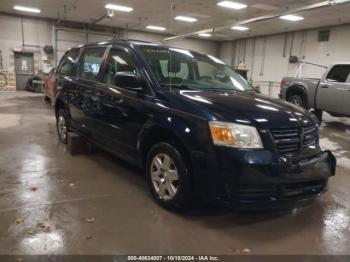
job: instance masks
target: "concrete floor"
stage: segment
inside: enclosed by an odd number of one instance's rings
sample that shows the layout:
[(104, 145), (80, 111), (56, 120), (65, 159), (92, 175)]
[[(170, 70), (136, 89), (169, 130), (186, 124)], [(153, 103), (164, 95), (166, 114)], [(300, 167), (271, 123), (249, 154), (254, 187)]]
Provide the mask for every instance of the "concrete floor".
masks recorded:
[(336, 177), (330, 180), (330, 191), (309, 206), (281, 213), (263, 213), (243, 214), (211, 207), (201, 207), (192, 215), (180, 215), (166, 211), (155, 204), (151, 198), (141, 172), (131, 166), (104, 152), (99, 152), (89, 155), (71, 156), (64, 145), (60, 144), (57, 139), (53, 111), (43, 100), (41, 96), (28, 93), (0, 93), (0, 254), (234, 254), (245, 249), (252, 254), (350, 254), (350, 130), (350, 120), (333, 118), (328, 115), (321, 129), (321, 144), (326, 149), (333, 149), (339, 161)]

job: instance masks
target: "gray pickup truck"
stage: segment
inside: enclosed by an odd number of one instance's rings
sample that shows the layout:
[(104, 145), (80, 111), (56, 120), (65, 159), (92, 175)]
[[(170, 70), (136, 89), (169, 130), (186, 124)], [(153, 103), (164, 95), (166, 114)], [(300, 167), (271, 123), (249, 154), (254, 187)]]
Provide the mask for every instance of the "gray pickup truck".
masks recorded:
[(323, 111), (327, 112), (333, 116), (340, 117), (350, 117), (350, 63), (337, 63), (329, 66), (321, 79), (307, 78), (302, 78), (284, 77), (281, 83), (280, 98), (294, 104), (309, 110), (312, 110), (321, 123), (322, 119), (322, 115)]

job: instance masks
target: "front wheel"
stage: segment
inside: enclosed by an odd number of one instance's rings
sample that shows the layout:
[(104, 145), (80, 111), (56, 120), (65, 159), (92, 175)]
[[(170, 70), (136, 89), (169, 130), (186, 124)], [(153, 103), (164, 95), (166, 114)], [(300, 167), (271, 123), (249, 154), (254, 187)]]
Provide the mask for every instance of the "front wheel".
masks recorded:
[(147, 180), (153, 197), (159, 205), (167, 209), (175, 211), (182, 211), (189, 207), (189, 206), (192, 201), (192, 195), (190, 175), (189, 169), (186, 163), (180, 154), (178, 149), (168, 143), (162, 142), (153, 146), (148, 153), (145, 167), (146, 169)]

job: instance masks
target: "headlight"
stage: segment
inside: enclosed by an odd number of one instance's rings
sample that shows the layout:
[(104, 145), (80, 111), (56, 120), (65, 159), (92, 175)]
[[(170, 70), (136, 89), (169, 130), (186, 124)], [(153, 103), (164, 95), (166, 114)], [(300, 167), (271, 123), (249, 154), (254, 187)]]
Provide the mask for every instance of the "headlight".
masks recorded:
[(209, 124), (210, 129), (213, 141), (215, 145), (227, 146), (237, 148), (249, 148), (254, 149), (263, 148), (260, 137), (255, 127), (231, 123), (215, 121), (211, 121)]

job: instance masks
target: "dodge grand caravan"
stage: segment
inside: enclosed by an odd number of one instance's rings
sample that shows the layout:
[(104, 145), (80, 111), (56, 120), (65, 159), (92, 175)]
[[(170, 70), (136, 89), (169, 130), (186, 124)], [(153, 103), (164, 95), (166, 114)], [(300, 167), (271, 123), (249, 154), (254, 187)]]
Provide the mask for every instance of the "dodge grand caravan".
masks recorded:
[(259, 94), (247, 81), (219, 59), (192, 51), (136, 41), (117, 40), (80, 46), (67, 51), (61, 61), (57, 71), (57, 87), (55, 107), (59, 139), (66, 144), (68, 131), (77, 133), (106, 150), (143, 168), (153, 197), (163, 207), (174, 210), (187, 208), (193, 196), (199, 196), (208, 201), (228, 205), (252, 205), (263, 206), (271, 204), (282, 205), (316, 197), (326, 190), (329, 177), (335, 174), (336, 161), (331, 152), (320, 150), (317, 119), (310, 113), (289, 103)]

